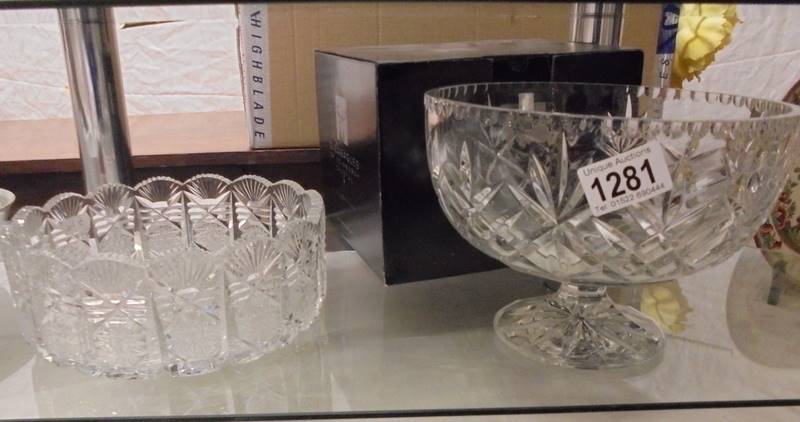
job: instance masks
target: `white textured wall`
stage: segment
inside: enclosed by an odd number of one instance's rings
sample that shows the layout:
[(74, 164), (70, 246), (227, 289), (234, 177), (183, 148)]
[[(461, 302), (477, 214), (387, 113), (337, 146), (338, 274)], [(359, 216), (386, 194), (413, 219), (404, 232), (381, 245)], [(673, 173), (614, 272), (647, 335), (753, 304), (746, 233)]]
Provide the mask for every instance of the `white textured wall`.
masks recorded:
[[(129, 114), (151, 114), (242, 109), (236, 38), (236, 17), (233, 5), (207, 6), (135, 7), (115, 9), (118, 28), (127, 23), (172, 20), (178, 22), (118, 29), (118, 37)], [(0, 11), (0, 120), (72, 117), (65, 66), (55, 10)]]
[[(236, 42), (236, 25), (234, 8), (230, 5), (208, 6), (136, 7), (115, 9), (119, 28), (126, 23), (163, 20), (176, 20), (180, 22), (131, 28), (118, 31), (125, 87), (129, 114), (141, 114), (242, 109)], [(0, 120), (70, 117), (71, 112), (58, 24), (55, 10), (0, 10)], [(732, 44), (718, 54), (716, 62), (703, 73), (700, 80), (687, 83), (684, 87), (730, 92), (780, 99), (800, 77), (800, 5), (739, 5), (738, 10), (743, 22), (734, 29)]]
[(737, 9), (743, 22), (737, 25), (734, 29), (732, 42), (717, 55), (715, 62), (701, 74), (701, 80), (684, 83), (685, 88), (699, 89), (735, 93), (777, 99), (781, 99), (800, 77), (800, 9), (800, 5), (738, 5)]

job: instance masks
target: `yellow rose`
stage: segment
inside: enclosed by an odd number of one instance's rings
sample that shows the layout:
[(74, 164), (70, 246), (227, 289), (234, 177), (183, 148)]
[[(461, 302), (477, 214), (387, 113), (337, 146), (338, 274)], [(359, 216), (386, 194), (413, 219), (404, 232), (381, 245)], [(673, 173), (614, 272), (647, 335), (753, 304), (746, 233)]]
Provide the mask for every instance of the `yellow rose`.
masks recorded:
[(676, 281), (671, 281), (659, 283), (649, 284), (643, 287), (640, 305), (640, 311), (654, 319), (664, 330), (670, 334), (678, 334), (686, 329), (687, 315), (691, 310), (687, 299), (683, 294), (680, 287)]
[(698, 76), (714, 59), (716, 53), (729, 44), (734, 26), (740, 21), (736, 13), (736, 6), (724, 4), (684, 4), (681, 8), (676, 39), (676, 49), (671, 72), (671, 85), (675, 87), (681, 87), (684, 80), (691, 80)]

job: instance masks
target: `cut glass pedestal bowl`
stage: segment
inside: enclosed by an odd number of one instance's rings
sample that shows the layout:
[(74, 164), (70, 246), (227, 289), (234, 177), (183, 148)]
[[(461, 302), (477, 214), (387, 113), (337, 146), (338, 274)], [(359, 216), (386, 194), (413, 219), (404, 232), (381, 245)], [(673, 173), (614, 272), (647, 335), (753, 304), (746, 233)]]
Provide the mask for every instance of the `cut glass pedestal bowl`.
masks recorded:
[[(606, 294), (605, 287), (661, 281), (696, 272), (725, 260), (747, 242), (762, 223), (796, 161), (799, 112), (795, 105), (731, 95), (632, 86), (544, 83), (493, 83), (452, 86), (429, 91), (425, 96), (428, 156), (433, 185), (442, 209), (456, 230), (475, 247), (519, 271), (561, 283), (553, 295), (519, 300), (498, 311), (494, 323), (497, 336), (513, 350), (546, 363), (577, 368), (611, 368), (643, 363), (657, 357), (663, 348), (664, 334), (652, 320), (630, 307), (615, 305)], [(608, 201), (604, 212), (588, 202), (577, 171), (585, 166), (646, 146), (660, 152), (663, 175), (640, 167), (626, 171), (624, 162), (615, 167), (618, 175), (595, 182), (607, 198), (619, 194), (630, 203), (616, 210)], [(636, 190), (648, 177), (664, 183), (667, 177), (673, 188), (651, 196)], [(617, 177), (623, 182), (617, 186), (609, 185)]]
[(208, 373), (229, 362), (242, 364), (288, 343), (317, 317), (325, 291), (325, 213), (321, 196), (290, 181), (271, 182), (260, 177), (244, 176), (232, 181), (216, 175), (200, 175), (183, 182), (164, 177), (151, 178), (135, 186), (106, 185), (86, 196), (68, 192), (52, 198), (44, 207), (23, 207), (0, 231), (0, 250), (3, 254), (12, 295), (24, 325), (23, 333), (47, 360), (95, 375), (129, 378), (149, 377), (165, 371), (177, 376)]

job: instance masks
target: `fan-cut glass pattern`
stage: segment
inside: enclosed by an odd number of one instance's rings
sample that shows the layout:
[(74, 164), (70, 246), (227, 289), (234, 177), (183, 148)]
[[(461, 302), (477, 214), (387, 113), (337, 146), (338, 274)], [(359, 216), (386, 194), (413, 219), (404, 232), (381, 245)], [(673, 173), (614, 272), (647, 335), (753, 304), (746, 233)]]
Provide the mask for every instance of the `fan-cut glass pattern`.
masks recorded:
[(0, 226), (0, 251), (3, 255), (15, 305), (21, 315), (23, 333), (47, 360), (94, 375), (128, 378), (149, 377), (165, 371), (173, 375), (191, 375), (212, 372), (228, 362), (246, 362), (287, 344), (318, 317), (325, 290), (324, 204), (319, 194), (289, 181), (272, 182), (256, 176), (244, 176), (232, 181), (217, 175), (199, 175), (183, 182), (165, 177), (151, 178), (132, 188), (118, 184), (104, 185), (88, 196), (71, 193), (57, 195), (43, 207), (23, 207), (8, 224)]
[[(798, 107), (789, 104), (730, 95), (646, 87), (555, 83), (500, 83), (462, 85), (432, 90), (425, 95), (428, 157), (433, 184), (442, 208), (454, 228), (474, 246), (518, 271), (561, 282), (570, 288), (546, 299), (520, 301), (501, 312), (495, 322), (499, 335), (515, 349), (559, 365), (583, 367), (624, 366), (651, 358), (661, 348), (663, 335), (645, 319), (618, 308), (604, 297), (604, 286), (651, 282), (687, 275), (727, 259), (749, 239), (768, 213), (798, 155)], [(592, 214), (578, 177), (578, 169), (647, 144), (662, 147), (673, 185), (672, 190), (599, 217)], [(533, 109), (520, 99), (534, 97)]]

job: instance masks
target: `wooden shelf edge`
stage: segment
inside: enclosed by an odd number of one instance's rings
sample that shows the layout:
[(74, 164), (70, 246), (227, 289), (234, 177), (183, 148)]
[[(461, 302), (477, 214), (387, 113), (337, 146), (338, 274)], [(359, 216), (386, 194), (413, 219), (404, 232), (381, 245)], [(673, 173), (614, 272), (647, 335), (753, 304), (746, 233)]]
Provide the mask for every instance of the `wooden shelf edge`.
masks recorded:
[[(129, 121), (131, 149), (135, 168), (236, 165), (298, 164), (315, 163), (320, 159), (318, 146), (312, 144), (285, 146), (261, 150), (250, 150), (244, 111), (217, 111), (211, 112), (129, 116)], [(0, 121), (0, 175), (60, 172), (79, 172), (81, 168), (77, 137), (72, 119), (46, 119), (36, 120)]]
[[(258, 165), (281, 164), (299, 164), (316, 163), (320, 161), (319, 148), (304, 147), (306, 148), (288, 148), (242, 151), (218, 152), (179, 154), (144, 155), (133, 157), (134, 168), (202, 166), (219, 165)], [(65, 159), (55, 159), (4, 161), (0, 162), (0, 175), (63, 172), (81, 172), (80, 160), (76, 158), (67, 158)]]

